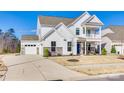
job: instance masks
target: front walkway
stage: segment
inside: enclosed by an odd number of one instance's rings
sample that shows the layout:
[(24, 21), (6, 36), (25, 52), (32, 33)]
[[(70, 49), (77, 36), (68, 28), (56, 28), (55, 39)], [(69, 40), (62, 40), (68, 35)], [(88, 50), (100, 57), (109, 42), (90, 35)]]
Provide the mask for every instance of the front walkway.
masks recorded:
[(4, 76), (4, 80), (26, 80), (30, 81), (35, 80), (79, 80), (83, 77), (86, 76), (82, 74), (75, 71), (70, 70), (54, 62), (47, 59), (45, 59), (40, 56), (32, 55), (33, 56), (29, 55), (22, 55), (20, 56), (8, 55), (4, 57), (3, 60), (7, 66), (8, 67), (8, 71), (5, 77)]

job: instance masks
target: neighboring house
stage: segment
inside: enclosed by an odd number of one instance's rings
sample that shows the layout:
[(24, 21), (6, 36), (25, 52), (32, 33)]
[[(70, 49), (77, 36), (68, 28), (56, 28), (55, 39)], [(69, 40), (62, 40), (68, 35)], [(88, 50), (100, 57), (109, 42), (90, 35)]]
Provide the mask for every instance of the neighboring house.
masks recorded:
[[(76, 18), (66, 18), (62, 17), (44, 16), (40, 16), (38, 17), (37, 26), (37, 36), (29, 36), (31, 35), (26, 36), (22, 36), (21, 41), (21, 53), (24, 54), (36, 54), (43, 55), (44, 52), (43, 52), (45, 48), (49, 48), (48, 49), (52, 56), (53, 55), (72, 55), (84, 54), (97, 53), (101, 54), (101, 28), (103, 25), (103, 23), (99, 20), (97, 16), (93, 15), (91, 15), (87, 12), (83, 13), (83, 14)], [(33, 37), (38, 37), (36, 38)]]
[(111, 53), (111, 50), (112, 46), (115, 46), (116, 52), (118, 54), (124, 54), (124, 26), (110, 26), (108, 27), (103, 30), (102, 31), (102, 47), (105, 47), (107, 51), (107, 53)]

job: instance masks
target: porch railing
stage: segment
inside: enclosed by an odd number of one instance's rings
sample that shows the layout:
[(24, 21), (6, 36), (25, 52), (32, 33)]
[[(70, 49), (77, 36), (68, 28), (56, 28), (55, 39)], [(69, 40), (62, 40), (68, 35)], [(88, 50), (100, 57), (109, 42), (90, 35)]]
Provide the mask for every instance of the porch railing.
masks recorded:
[(99, 34), (87, 34), (86, 33), (85, 38), (101, 38)]

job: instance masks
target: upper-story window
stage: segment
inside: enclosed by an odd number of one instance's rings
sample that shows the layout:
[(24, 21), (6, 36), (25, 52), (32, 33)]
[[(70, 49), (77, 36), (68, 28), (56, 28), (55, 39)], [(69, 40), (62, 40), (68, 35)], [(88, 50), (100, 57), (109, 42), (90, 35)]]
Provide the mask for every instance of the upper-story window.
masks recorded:
[(87, 31), (87, 34), (91, 34), (91, 30), (89, 28)]
[(85, 28), (83, 26), (83, 34), (85, 34)]
[(80, 35), (80, 28), (76, 28), (76, 35)]

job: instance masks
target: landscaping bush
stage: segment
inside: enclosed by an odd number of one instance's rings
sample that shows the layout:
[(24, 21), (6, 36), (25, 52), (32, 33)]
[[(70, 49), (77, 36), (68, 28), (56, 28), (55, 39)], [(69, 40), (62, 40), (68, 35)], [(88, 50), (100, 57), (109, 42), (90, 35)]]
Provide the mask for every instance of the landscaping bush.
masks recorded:
[(59, 52), (57, 55), (58, 56), (62, 56)]
[(73, 53), (68, 54), (71, 56), (73, 56)]
[(44, 51), (44, 57), (49, 57), (49, 52), (48, 48), (45, 48)]
[(20, 53), (20, 45), (19, 43), (16, 47), (16, 53)]
[(116, 51), (115, 46), (112, 46), (111, 51), (111, 53), (116, 53)]
[(8, 50), (7, 49), (3, 49), (3, 53), (8, 53)]
[(105, 48), (103, 48), (102, 51), (102, 55), (106, 55), (107, 53), (107, 52)]

